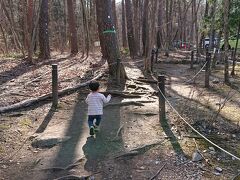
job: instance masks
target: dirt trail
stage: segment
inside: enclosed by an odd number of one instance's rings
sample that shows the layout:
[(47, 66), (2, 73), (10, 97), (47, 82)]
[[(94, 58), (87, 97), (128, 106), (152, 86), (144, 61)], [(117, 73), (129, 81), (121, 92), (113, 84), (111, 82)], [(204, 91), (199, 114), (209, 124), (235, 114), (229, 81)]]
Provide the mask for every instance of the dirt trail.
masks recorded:
[[(195, 149), (195, 145), (192, 139), (183, 138), (181, 133), (186, 133), (187, 128), (178, 121), (178, 119), (167, 106), (167, 114), (168, 122), (159, 123), (158, 111), (158, 98), (150, 92), (156, 91), (156, 85), (136, 82), (131, 80), (126, 82), (126, 86), (121, 88), (115, 86), (105, 77), (100, 81), (102, 90), (116, 90), (146, 93), (140, 98), (133, 99), (113, 97), (111, 103), (118, 103), (128, 101), (138, 101), (140, 100), (152, 102), (150, 103), (143, 103), (143, 106), (130, 105), (126, 106), (107, 106), (104, 110), (103, 120), (101, 124), (101, 130), (94, 139), (89, 136), (89, 130), (87, 124), (87, 107), (84, 101), (87, 94), (85, 89), (81, 90), (74, 94), (60, 99), (60, 105), (57, 111), (51, 111), (49, 105), (44, 105), (45, 109), (43, 112), (45, 116), (40, 126), (33, 126), (40, 133), (35, 133), (34, 137), (31, 141), (27, 141), (25, 146), (16, 156), (14, 161), (21, 160), (19, 163), (13, 163), (1, 169), (0, 173), (3, 174), (3, 179), (34, 179), (38, 180), (59, 178), (68, 175), (85, 176), (93, 174), (94, 179), (148, 179), (154, 176), (161, 167), (165, 165), (158, 178), (165, 179), (228, 179), (236, 173), (226, 168), (224, 174), (219, 176), (214, 175), (212, 170), (206, 162), (198, 163), (191, 162), (191, 156)], [(186, 108), (186, 103), (191, 103), (183, 97), (188, 97), (190, 85), (181, 85), (187, 75), (191, 76), (195, 73), (188, 70), (188, 66), (182, 65), (159, 64), (155, 67), (157, 71), (156, 74), (163, 73), (172, 78), (168, 82), (167, 90), (169, 99), (178, 107)], [(129, 77), (136, 79), (140, 77), (144, 77), (151, 78), (142, 74), (142, 63), (129, 63), (126, 68)], [(115, 157), (129, 152), (136, 149), (137, 147), (137, 153), (133, 155), (116, 158)], [(40, 147), (31, 147), (31, 143), (37, 140), (41, 140)], [(118, 138), (115, 137), (120, 127), (122, 128)], [(178, 96), (171, 96), (174, 92), (178, 92)], [(203, 148), (208, 148), (208, 145)]]

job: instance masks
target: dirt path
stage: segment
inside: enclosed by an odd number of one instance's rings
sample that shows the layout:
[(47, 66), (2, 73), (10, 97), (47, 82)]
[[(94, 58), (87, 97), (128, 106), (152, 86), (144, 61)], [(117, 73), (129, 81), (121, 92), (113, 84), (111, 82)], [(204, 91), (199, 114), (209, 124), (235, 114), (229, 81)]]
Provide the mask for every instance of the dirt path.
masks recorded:
[[(201, 140), (197, 140), (201, 150), (212, 166), (205, 162), (195, 163), (191, 161), (191, 157), (196, 148), (193, 139), (183, 137), (190, 134), (189, 129), (183, 124), (179, 120), (167, 105), (167, 116), (168, 122), (159, 123), (158, 111), (158, 98), (152, 94), (156, 89), (155, 85), (133, 81), (127, 81), (125, 87), (120, 88), (115, 86), (105, 77), (100, 81), (102, 90), (118, 90), (130, 92), (145, 93), (141, 98), (132, 99), (116, 97), (113, 97), (111, 103), (117, 103), (129, 101), (148, 101), (152, 103), (143, 103), (143, 106), (130, 105), (126, 106), (107, 106), (104, 110), (103, 120), (101, 126), (101, 130), (94, 139), (89, 136), (89, 130), (87, 126), (87, 107), (84, 101), (86, 97), (87, 93), (86, 89), (81, 90), (74, 94), (61, 99), (59, 107), (57, 111), (52, 111), (49, 103), (32, 110), (19, 111), (25, 115), (18, 117), (10, 117), (15, 121), (25, 122), (30, 116), (39, 118), (40, 120), (31, 123), (26, 127), (28, 131), (20, 130), (24, 133), (23, 137), (28, 137), (34, 133), (31, 139), (26, 141), (22, 149), (12, 158), (6, 163), (5, 157), (2, 161), (0, 172), (2, 179), (34, 179), (38, 180), (47, 179), (53, 179), (69, 175), (83, 176), (92, 175), (96, 179), (149, 179), (155, 175), (162, 166), (163, 168), (158, 177), (162, 179), (228, 179), (233, 177), (240, 168), (238, 163), (224, 156), (217, 150), (213, 156), (208, 149), (210, 145)], [(188, 99), (193, 85), (183, 85), (184, 80), (193, 75), (195, 71), (190, 71), (186, 65), (156, 64), (156, 74), (165, 73), (168, 77), (167, 96), (180, 112), (192, 123), (196, 123), (194, 115), (201, 115), (204, 120), (210, 112), (203, 110), (201, 105), (197, 106), (198, 113), (194, 108), (196, 103), (202, 103), (192, 101), (198, 97), (201, 89), (197, 88), (199, 92), (192, 96), (192, 100)], [(129, 77), (136, 79), (140, 77), (145, 77), (150, 78), (150, 76), (145, 76), (142, 71), (142, 63), (133, 63), (127, 65), (126, 69)], [(221, 167), (225, 170), (218, 175), (215, 175), (214, 167)], [(236, 138), (231, 140), (229, 143), (236, 143), (240, 134), (236, 132)], [(227, 130), (218, 129), (214, 133), (223, 131), (226, 135)], [(117, 133), (120, 127), (123, 128), (116, 139)], [(231, 167), (223, 164), (227, 162), (232, 163)], [(231, 123), (226, 123), (227, 127), (234, 127)], [(212, 126), (205, 129), (210, 130), (217, 128)], [(127, 156), (116, 157), (130, 152)], [(224, 118), (221, 114), (221, 122), (225, 122)], [(7, 116), (3, 116), (2, 119), (9, 120)]]

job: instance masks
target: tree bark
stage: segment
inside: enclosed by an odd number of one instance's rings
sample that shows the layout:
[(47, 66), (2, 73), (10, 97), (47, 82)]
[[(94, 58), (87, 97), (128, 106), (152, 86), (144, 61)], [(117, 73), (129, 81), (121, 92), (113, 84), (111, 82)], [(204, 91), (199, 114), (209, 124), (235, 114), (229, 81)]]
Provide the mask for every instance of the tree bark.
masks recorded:
[(122, 43), (123, 48), (127, 48), (128, 44), (127, 42), (126, 27), (126, 20), (125, 5), (124, 0), (122, 0), (122, 41), (123, 45)]
[(116, 1), (114, 0), (112, 0), (112, 6), (113, 20), (116, 31), (118, 26), (117, 27), (118, 22), (117, 24), (117, 19), (116, 6)]
[(224, 7), (224, 60), (225, 64), (224, 73), (224, 81), (227, 85), (228, 84), (230, 83), (229, 78), (229, 70), (228, 57), (228, 53), (229, 41), (228, 43), (229, 37), (229, 12), (230, 0), (225, 0), (223, 1)]
[(96, 0), (96, 9), (97, 17), (98, 31), (100, 43), (101, 48), (102, 58), (106, 59), (110, 58), (108, 56), (106, 44), (104, 40), (105, 40), (103, 32), (104, 30), (104, 21), (103, 17), (105, 12), (103, 11), (105, 10), (104, 7), (99, 0)]
[(143, 56), (147, 56), (145, 55), (149, 53), (146, 52), (146, 46), (148, 46), (147, 43), (147, 34), (148, 30), (147, 29), (148, 27), (146, 25), (148, 21), (148, 12), (149, 0), (145, 0), (144, 3), (143, 11), (143, 15), (142, 30), (142, 36), (143, 52)]
[(240, 35), (240, 21), (239, 21), (237, 33), (237, 39), (234, 51), (233, 65), (232, 68), (231, 75), (234, 76), (235, 74), (236, 59), (236, 55), (239, 41)]
[(5, 45), (5, 50), (6, 52), (4, 53), (8, 54), (9, 53), (7, 40), (4, 30), (1, 23), (0, 22), (0, 27), (4, 41)]
[[(104, 2), (103, 4), (101, 0), (96, 0), (97, 12), (97, 14), (98, 24), (99, 33), (103, 34), (102, 39), (99, 40), (101, 44), (105, 43), (106, 44), (105, 49), (107, 57), (107, 61), (109, 66), (109, 73), (111, 77), (111, 78), (116, 79), (117, 77), (117, 68), (118, 70), (117, 63), (117, 59), (120, 59), (120, 54), (117, 40), (116, 33), (112, 19), (111, 2), (111, 0), (105, 0), (105, 4)], [(120, 78), (122, 82), (125, 81), (126, 75), (124, 67), (120, 62)]]
[(70, 34), (70, 42), (71, 50), (71, 54), (74, 55), (78, 53), (78, 47), (77, 34), (76, 25), (75, 16), (74, 12), (75, 12), (73, 5), (73, 1), (71, 0), (67, 0), (68, 17), (69, 28)]
[(39, 29), (39, 43), (40, 51), (39, 58), (42, 59), (49, 59), (50, 57), (49, 37), (48, 24), (49, 21), (48, 16), (48, 0), (42, 0), (41, 5), (40, 12)]
[(84, 42), (86, 50), (87, 57), (88, 57), (90, 48), (90, 43), (89, 32), (89, 28), (87, 20), (86, 6), (86, 2), (83, 0), (81, 0), (82, 8), (83, 19), (84, 31), (85, 33), (84, 34), (85, 44)]
[(134, 28), (135, 41), (135, 45), (136, 55), (139, 56), (140, 54), (140, 12), (139, 14), (140, 10), (140, 0), (134, 0), (132, 1), (133, 3), (133, 7), (134, 11), (133, 15), (135, 16), (133, 16), (134, 22), (133, 20)]
[(132, 8), (132, 4), (130, 0), (125, 0), (127, 21), (127, 30), (128, 40), (130, 55), (133, 59), (136, 55), (135, 41), (133, 25), (133, 17)]
[(211, 51), (214, 47), (214, 45), (215, 39), (214, 41), (215, 37), (214, 35), (215, 23), (215, 13), (217, 4), (217, 0), (214, 0), (212, 5), (211, 12), (211, 18), (210, 33), (210, 42), (209, 47)]

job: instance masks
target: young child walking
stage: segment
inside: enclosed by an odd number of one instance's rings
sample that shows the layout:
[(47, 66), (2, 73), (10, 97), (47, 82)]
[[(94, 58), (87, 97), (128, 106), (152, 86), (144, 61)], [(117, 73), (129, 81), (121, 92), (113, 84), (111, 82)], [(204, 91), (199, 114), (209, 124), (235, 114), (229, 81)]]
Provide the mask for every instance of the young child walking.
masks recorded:
[[(96, 81), (92, 81), (89, 85), (89, 88), (91, 91), (90, 95), (89, 93), (86, 99), (86, 103), (88, 104), (88, 123), (90, 130), (90, 134), (92, 137), (95, 133), (95, 132), (99, 130), (99, 127), (103, 113), (103, 105), (104, 103), (108, 103), (111, 99), (111, 95), (109, 94), (106, 99), (106, 97), (103, 94), (99, 93), (99, 88), (100, 84)], [(95, 119), (95, 124), (94, 122)]]

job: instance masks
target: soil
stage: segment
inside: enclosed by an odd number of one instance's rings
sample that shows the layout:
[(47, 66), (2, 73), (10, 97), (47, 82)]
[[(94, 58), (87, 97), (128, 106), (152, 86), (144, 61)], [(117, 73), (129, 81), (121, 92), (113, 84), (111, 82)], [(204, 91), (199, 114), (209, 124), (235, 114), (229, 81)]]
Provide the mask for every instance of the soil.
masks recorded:
[[(107, 74), (99, 80), (101, 84), (101, 91), (117, 90), (134, 94), (141, 94), (141, 98), (123, 98), (115, 95), (110, 102), (116, 105), (105, 106), (100, 131), (95, 137), (89, 137), (89, 129), (87, 125), (87, 107), (85, 99), (89, 91), (85, 88), (67, 96), (61, 98), (57, 110), (51, 109), (51, 102), (45, 101), (35, 106), (0, 115), (0, 169), (1, 179), (55, 179), (69, 175), (82, 176), (90, 176), (90, 179), (151, 179), (161, 169), (156, 179), (231, 179), (240, 173), (240, 165), (239, 161), (227, 155), (200, 138), (180, 119), (169, 105), (166, 106), (166, 120), (159, 121), (159, 104), (156, 84), (137, 81), (138, 78), (145, 78), (153, 80), (160, 74), (166, 74), (166, 97), (178, 112), (195, 128), (214, 142), (239, 157), (240, 153), (240, 141), (239, 114), (240, 94), (238, 89), (227, 86), (222, 83), (222, 67), (212, 72), (210, 89), (204, 88), (204, 72), (199, 73), (194, 83), (185, 83), (192, 78), (201, 67), (195, 63), (195, 69), (191, 70), (188, 63), (181, 64), (183, 59), (189, 62), (190, 52), (175, 52), (167, 60), (164, 56), (160, 56), (159, 62), (154, 64), (154, 73), (150, 75), (143, 72), (143, 59), (130, 60), (127, 56), (123, 58), (129, 79), (124, 86), (116, 86), (114, 80), (109, 79)], [(92, 54), (87, 60), (80, 57), (69, 57), (65, 55), (57, 55), (47, 62), (39, 63), (37, 67), (29, 65), (20, 60), (0, 60), (1, 70), (0, 74), (1, 88), (0, 102), (1, 106), (12, 104), (26, 99), (31, 96), (35, 97), (49, 92), (51, 87), (51, 63), (58, 63), (60, 71), (60, 89), (91, 79), (99, 72), (108, 68), (101, 59), (99, 54)], [(192, 162), (192, 155), (197, 149), (205, 158), (199, 162)], [(129, 101), (142, 101), (142, 105), (132, 104), (120, 104)], [(238, 86), (239, 76), (230, 79)], [(216, 167), (223, 169), (221, 173), (217, 171)], [(223, 106), (218, 114), (219, 104)], [(225, 97), (229, 98), (224, 104)], [(31, 84), (24, 85), (27, 81)]]

